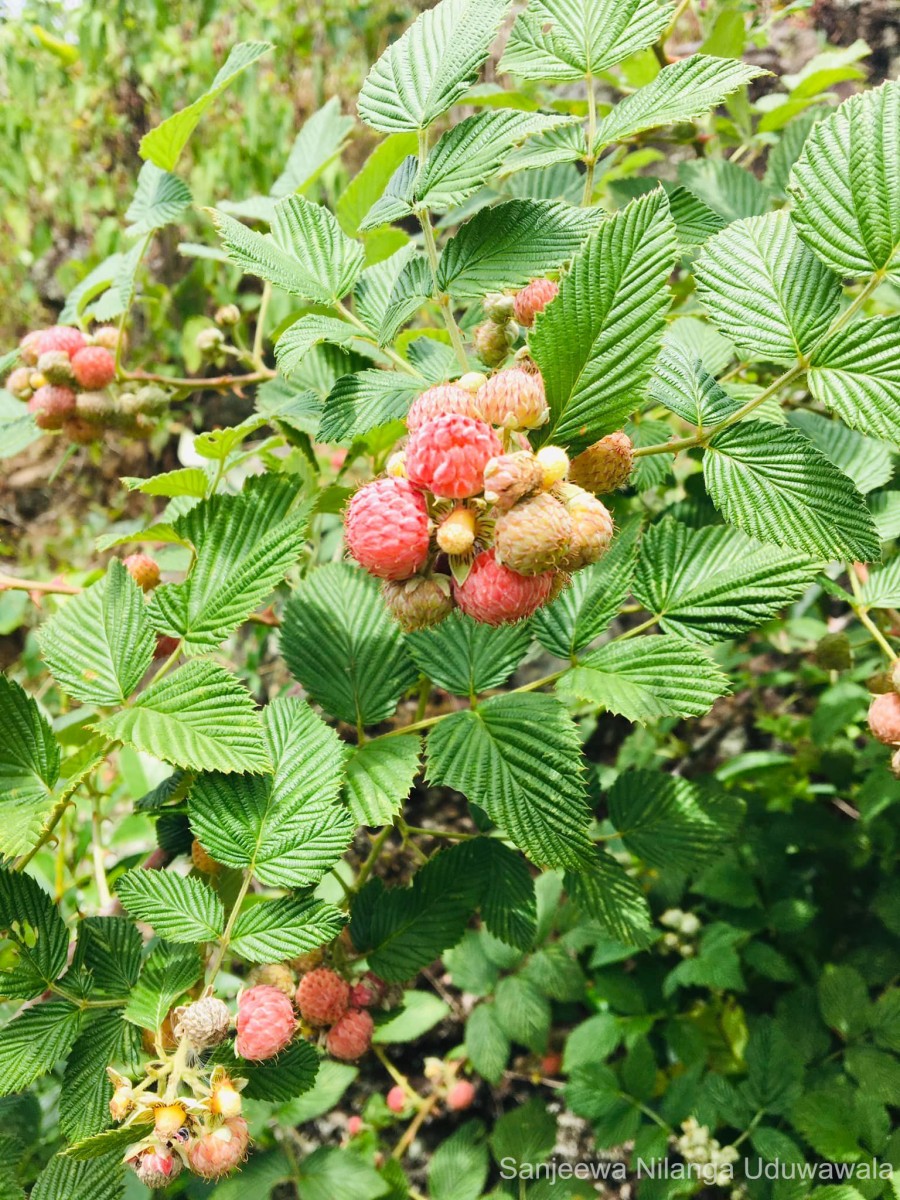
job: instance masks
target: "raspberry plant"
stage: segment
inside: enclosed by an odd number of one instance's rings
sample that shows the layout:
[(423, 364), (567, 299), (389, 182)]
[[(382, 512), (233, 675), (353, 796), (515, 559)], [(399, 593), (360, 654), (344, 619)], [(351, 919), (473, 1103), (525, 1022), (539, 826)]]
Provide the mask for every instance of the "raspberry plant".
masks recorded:
[[(125, 331), (146, 294), (151, 244), (195, 203), (178, 163), (206, 110), (272, 47), (238, 44), (206, 92), (147, 134), (122, 249), (84, 276), (52, 330), (30, 335), (5, 360), (4, 453), (16, 453), (44, 430), (77, 445), (139, 434), (158, 436), (193, 393), (239, 390), (255, 407), (239, 424), (199, 432), (183, 465), (124, 485), (154, 505), (142, 527), (108, 531), (84, 586), (0, 576), (0, 585), (54, 595), (37, 635), (47, 679), (36, 696), (12, 678), (0, 680), (3, 806), (0, 925), (7, 935), (0, 991), (21, 1007), (0, 1031), (0, 1088), (18, 1094), (66, 1060), (57, 1114), (64, 1144), (35, 1182), (32, 1198), (122, 1196), (126, 1168), (153, 1189), (222, 1179), (245, 1160), (252, 1128), (265, 1145), (245, 1170), (264, 1192), (289, 1178), (306, 1194), (408, 1195), (402, 1158), (430, 1115), (469, 1109), (483, 1080), (499, 1086), (517, 1045), (568, 1076), (567, 1102), (593, 1123), (598, 1143), (722, 1166), (737, 1156), (709, 1134), (722, 1127), (771, 1156), (797, 1151), (785, 1128), (829, 1156), (829, 1103), (798, 1102), (802, 1082), (822, 1094), (827, 1047), (794, 1062), (785, 1027), (763, 1024), (725, 1066), (673, 1034), (665, 1066), (639, 1022), (626, 1032), (628, 974), (556, 1059), (549, 1053), (553, 1008), (584, 996), (584, 970), (682, 955), (658, 1008), (682, 986), (733, 987), (739, 938), (720, 931), (697, 950), (698, 922), (664, 899), (723, 860), (734, 862), (747, 800), (720, 780), (669, 774), (648, 741), (614, 767), (588, 765), (583, 743), (615, 720), (670, 733), (730, 693), (734, 645), (810, 595), (840, 605), (858, 653), (882, 656), (872, 733), (897, 745), (896, 557), (877, 565), (898, 529), (892, 458), (900, 429), (900, 163), (896, 82), (764, 126), (748, 95), (776, 96), (777, 83), (750, 62), (705, 53), (664, 61), (674, 6), (646, 0), (586, 5), (533, 0), (515, 17), (498, 67), (521, 91), (477, 83), (510, 6), (506, 0), (439, 0), (378, 58), (358, 95), (359, 120), (382, 137), (330, 208), (311, 197), (356, 130), (333, 100), (308, 120), (270, 193), (210, 205), (209, 240), (182, 253), (214, 259), (259, 300), (250, 338), (241, 305), (228, 305), (196, 338), (215, 376), (135, 368)], [(820, 986), (827, 1026), (870, 1039), (847, 1064), (864, 1152), (885, 1152), (887, 1104), (896, 1104), (897, 991), (887, 987), (865, 1021), (869, 980), (844, 964)], [(393, 1087), (370, 1123), (408, 1122), (380, 1171), (350, 1151), (317, 1150), (300, 1162), (287, 1125), (337, 1065), (375, 1057)], [(442, 957), (454, 984), (473, 997), (458, 1053), (427, 1067), (428, 1094), (417, 1093), (388, 1052), (437, 1024), (447, 1006), (415, 981)], [(489, 1157), (477, 1126), (463, 1125), (435, 1156), (431, 1196), (481, 1196)], [(551, 1152), (542, 1104), (504, 1115), (492, 1137), (493, 1159), (528, 1166)], [(127, 805), (155, 823), (158, 849), (103, 846), (104, 821)], [(159, 767), (146, 795), (133, 794), (136, 756)], [(90, 857), (98, 905), (83, 907), (78, 865)], [(409, 823), (408, 799), (427, 787), (427, 824)], [(275, 646), (294, 682), (267, 683)], [(442, 819), (452, 792), (468, 802), (464, 821)], [(758, 951), (757, 968), (782, 983), (794, 978)], [(399, 881), (385, 877), (392, 848), (408, 856)], [(59, 844), (55, 898), (43, 866)], [(456, 1180), (454, 1154), (475, 1180)], [(672, 1091), (657, 1104), (659, 1070)]]

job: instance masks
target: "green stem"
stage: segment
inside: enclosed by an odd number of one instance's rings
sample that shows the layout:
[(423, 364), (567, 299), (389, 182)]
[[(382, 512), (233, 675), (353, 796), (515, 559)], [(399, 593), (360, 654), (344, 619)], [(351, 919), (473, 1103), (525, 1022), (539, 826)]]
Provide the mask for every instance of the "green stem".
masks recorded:
[(585, 77), (586, 81), (588, 112), (588, 123), (585, 135), (587, 152), (584, 158), (586, 167), (584, 187), (582, 199), (582, 207), (590, 207), (593, 200), (593, 191), (596, 156), (594, 145), (596, 134), (597, 117), (593, 75), (589, 70)]
[(393, 828), (391, 825), (385, 825), (373, 840), (370, 852), (359, 871), (356, 881), (350, 890), (354, 894), (358, 893), (369, 877), (380, 855), (383, 846)]
[(337, 301), (334, 307), (350, 323), (360, 331), (361, 339), (369, 342), (381, 350), (392, 363), (406, 373), (420, 379), (425, 377), (416, 368), (391, 348), (380, 346), (374, 332), (363, 322), (356, 315), (350, 308), (341, 301)]
[(57, 802), (51, 811), (46, 825), (37, 843), (18, 860), (14, 869), (17, 873), (23, 871), (41, 849), (51, 838), (55, 829), (69, 807), (75, 804), (73, 799), (66, 797)]
[(748, 1139), (765, 1115), (765, 1110), (758, 1110), (751, 1120), (746, 1130), (736, 1138), (732, 1145), (735, 1148), (739, 1147), (742, 1143)]
[(471, 834), (459, 831), (440, 829), (433, 829), (408, 825), (404, 825), (403, 830), (405, 834), (430, 837), (440, 839), (444, 839), (457, 840), (462, 841), (475, 839), (481, 835)]
[(264, 285), (261, 297), (256, 323), (252, 353), (253, 364), (259, 369), (265, 369), (265, 364), (262, 357), (262, 353), (265, 330), (265, 323), (272, 292), (272, 285), (267, 281)]
[(234, 927), (238, 918), (242, 904), (247, 895), (252, 879), (252, 871), (248, 868), (244, 873), (242, 884), (232, 907), (224, 930), (213, 958), (211, 961), (205, 990), (206, 994), (212, 994), (212, 988), (229, 946)]
[(895, 662), (898, 656), (895, 651), (869, 615), (869, 610), (863, 601), (862, 590), (858, 574), (855, 567), (851, 564), (848, 571), (848, 575), (856, 603), (852, 607), (855, 614), (887, 657), (889, 662)]
[(93, 797), (92, 814), (92, 857), (99, 904), (105, 908), (111, 903), (111, 898), (103, 860), (101, 796), (97, 795)]

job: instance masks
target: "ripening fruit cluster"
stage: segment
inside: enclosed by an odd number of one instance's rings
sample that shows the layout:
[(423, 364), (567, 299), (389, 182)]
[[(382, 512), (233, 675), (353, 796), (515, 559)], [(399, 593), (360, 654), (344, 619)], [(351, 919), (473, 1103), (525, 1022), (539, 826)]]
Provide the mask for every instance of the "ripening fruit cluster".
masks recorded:
[(72, 443), (85, 444), (99, 440), (107, 428), (114, 428), (136, 435), (147, 435), (153, 428), (152, 417), (159, 415), (168, 405), (168, 394), (156, 386), (141, 387), (135, 391), (123, 391), (116, 397), (108, 390), (115, 378), (119, 331), (111, 326), (100, 327), (88, 336), (71, 326), (54, 326), (28, 333), (19, 344), (19, 363), (7, 377), (5, 387), (14, 396), (26, 403), (39, 429), (60, 433)]
[(875, 695), (870, 705), (868, 716), (868, 722), (871, 733), (879, 741), (894, 748), (891, 765), (895, 775), (900, 776), (900, 659), (897, 659), (877, 683), (870, 681), (870, 688), (875, 691), (875, 686), (879, 686), (879, 694)]
[(388, 462), (386, 475), (363, 486), (352, 496), (345, 515), (345, 538), (350, 553), (368, 572), (381, 579), (387, 606), (405, 631), (418, 630), (440, 622), (456, 607), (479, 622), (497, 626), (526, 618), (564, 589), (571, 573), (597, 561), (607, 551), (613, 537), (612, 515), (596, 495), (612, 492), (628, 479), (633, 461), (632, 444), (624, 432), (609, 434), (570, 461), (563, 448), (548, 445), (533, 453), (526, 435), (549, 419), (542, 378), (529, 357), (520, 355), (516, 364), (486, 377), (477, 373), (465, 374), (458, 382), (431, 387), (415, 400), (407, 417), (408, 439)]

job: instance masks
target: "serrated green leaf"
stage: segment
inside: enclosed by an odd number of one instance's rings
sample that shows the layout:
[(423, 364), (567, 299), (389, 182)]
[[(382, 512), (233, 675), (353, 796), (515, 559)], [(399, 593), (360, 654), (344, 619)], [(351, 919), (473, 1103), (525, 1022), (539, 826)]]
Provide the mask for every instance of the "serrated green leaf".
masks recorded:
[(80, 594), (71, 598), (53, 618), (40, 627), (39, 640), (43, 656), (50, 670), (64, 691), (88, 704), (119, 705), (126, 701), (151, 665), (156, 641), (141, 590), (120, 561), (114, 559), (110, 563), (105, 577)]
[(399, 221), (413, 214), (414, 185), (418, 168), (418, 159), (412, 152), (399, 163), (387, 183), (383, 192), (374, 202), (362, 220), (360, 227), (362, 232), (371, 231), (391, 222)]
[(344, 749), (338, 736), (303, 702), (283, 696), (269, 704), (262, 714), (267, 748), (274, 770), (273, 778), (233, 777), (216, 773), (199, 776), (189, 793), (189, 817), (194, 834), (216, 860), (233, 867), (250, 869), (262, 882), (277, 886), (304, 887), (314, 885), (334, 866), (348, 846), (354, 829), (347, 811), (336, 803), (343, 773)]
[(270, 963), (293, 958), (310, 952), (332, 941), (338, 936), (347, 918), (332, 905), (311, 899), (303, 900), (284, 897), (251, 905), (238, 918), (235, 924), (230, 945), (230, 952), (253, 963)]
[(757, 543), (732, 527), (715, 527), (693, 530), (669, 517), (653, 525), (644, 536), (634, 588), (635, 598), (658, 619), (664, 631), (707, 643), (733, 638), (763, 624), (806, 591), (823, 565), (803, 555)]
[(649, 0), (533, 0), (531, 4), (518, 16), (498, 68), (498, 72), (509, 72), (522, 78), (560, 82), (581, 80), (589, 73), (597, 74), (653, 44), (668, 26), (675, 5)]
[(847, 428), (843, 421), (828, 418), (816, 412), (799, 410), (788, 413), (787, 422), (798, 429), (836, 466), (851, 479), (863, 496), (889, 483), (893, 477), (894, 462), (891, 450), (888, 445)]
[(113, 1091), (105, 1067), (114, 1064), (130, 1066), (138, 1057), (140, 1050), (140, 1035), (134, 1026), (123, 1021), (121, 1009), (95, 1014), (79, 1036), (68, 1057), (60, 1098), (59, 1119), (61, 1131), (68, 1140), (77, 1141), (100, 1132), (110, 1124), (109, 1102)]
[(863, 319), (835, 334), (817, 347), (811, 356), (807, 379), (812, 396), (832, 409), (851, 427), (895, 445), (900, 441), (900, 315)]
[(542, 1100), (536, 1097), (506, 1112), (497, 1122), (489, 1140), (495, 1159), (501, 1163), (506, 1159), (511, 1160), (521, 1168), (528, 1165), (536, 1166), (549, 1156), (555, 1146), (557, 1130), (557, 1119)]
[[(464, 845), (437, 852), (416, 874), (410, 887), (386, 889), (378, 882), (366, 930), (367, 962), (386, 981), (395, 982), (410, 978), (460, 940), (479, 900), (482, 882), (460, 867), (471, 860)], [(360, 934), (354, 913), (350, 928), (355, 943)]]
[(185, 467), (166, 472), (147, 479), (131, 477), (121, 477), (120, 481), (131, 491), (136, 491), (147, 495), (171, 497), (178, 496), (188, 496), (203, 498), (209, 489), (210, 479), (205, 471), (198, 467)]
[(393, 290), (405, 268), (416, 252), (413, 243), (409, 242), (388, 257), (368, 267), (362, 272), (354, 293), (354, 303), (357, 316), (372, 330), (379, 330), (391, 300)]
[(365, 218), (375, 203), (384, 193), (390, 179), (405, 158), (416, 153), (417, 139), (414, 133), (402, 132), (388, 136), (374, 148), (361, 169), (350, 181), (337, 200), (336, 214), (345, 232), (355, 237), (360, 231)]
[(378, 1024), (373, 1034), (373, 1044), (388, 1045), (416, 1041), (435, 1026), (450, 1015), (450, 1006), (433, 993), (407, 990), (403, 994), (403, 1006), (397, 1014)]
[(346, 346), (359, 336), (359, 331), (345, 321), (316, 314), (310, 314), (302, 317), (283, 331), (275, 345), (275, 355), (279, 370), (285, 377), (290, 378), (306, 355), (317, 345), (326, 342), (340, 346)]
[(0, 460), (15, 456), (33, 442), (45, 435), (36, 426), (33, 414), (29, 412), (27, 406), (0, 387)]
[(699, 295), (716, 325), (742, 349), (778, 363), (791, 364), (815, 347), (839, 311), (841, 296), (840, 280), (802, 243), (786, 211), (734, 222), (707, 242), (693, 267)]
[(400, 271), (393, 284), (378, 325), (378, 337), (381, 345), (386, 345), (394, 340), (399, 330), (430, 298), (434, 288), (432, 271), (426, 258), (418, 256), (409, 259)]
[(322, 440), (348, 445), (355, 439), (378, 427), (404, 418), (412, 402), (422, 389), (423, 383), (394, 372), (372, 369), (353, 374), (348, 374), (338, 379), (328, 396), (319, 433)]
[(704, 478), (709, 496), (726, 520), (760, 540), (830, 558), (872, 561), (881, 557), (877, 532), (861, 495), (851, 481), (796, 430), (752, 420), (729, 427), (711, 440), (703, 461)]
[[(267, 422), (258, 414), (253, 414), (235, 426), (201, 432), (193, 440), (193, 451), (201, 457), (221, 463), (226, 462), (234, 450)], [(247, 485), (250, 490), (255, 486), (252, 478)], [(184, 509), (176, 509), (175, 513), (184, 513)], [(263, 488), (269, 485), (260, 483)]]
[(52, 899), (30, 875), (0, 869), (0, 928), (8, 942), (0, 975), (0, 997), (31, 999), (53, 984), (65, 968), (69, 941), (67, 929)]
[(313, 700), (332, 714), (351, 723), (376, 724), (392, 714), (402, 693), (416, 680), (416, 670), (407, 653), (397, 624), (387, 615), (375, 580), (364, 572), (341, 562), (319, 568), (303, 581), (286, 606), (282, 631), (282, 652), (293, 675), (305, 686)]
[(201, 880), (192, 876), (181, 876), (167, 870), (155, 871), (139, 869), (126, 872), (117, 882), (116, 889), (123, 906), (135, 919), (149, 923), (158, 935), (176, 943), (191, 943), (217, 940), (224, 928), (225, 920), (222, 902), (215, 892)]
[(260, 773), (271, 769), (260, 722), (250, 695), (239, 681), (221, 667), (208, 661), (195, 660), (150, 686), (128, 707), (99, 723), (97, 728), (112, 739), (124, 741), (177, 766), (198, 770)]
[(676, 245), (675, 231), (664, 193), (660, 189), (640, 198), (602, 222), (578, 255), (561, 285), (559, 294), (538, 317), (528, 345), (543, 375), (551, 417), (538, 436), (576, 452), (606, 433), (620, 428), (626, 415), (640, 406), (664, 327), (664, 313), (670, 301), (667, 281), (674, 261)]
[(222, 1053), (222, 1060), (231, 1072), (249, 1080), (243, 1094), (251, 1099), (282, 1104), (308, 1092), (315, 1084), (321, 1060), (314, 1046), (301, 1038), (296, 1038), (276, 1058), (259, 1062), (249, 1062), (235, 1055), (230, 1047)]
[(728, 393), (704, 366), (702, 360), (691, 350), (675, 342), (665, 341), (655, 364), (648, 394), (654, 399), (663, 404), (678, 416), (699, 429), (712, 425), (735, 412), (740, 406), (740, 402)]
[(301, 128), (293, 144), (283, 171), (271, 188), (271, 196), (280, 197), (300, 191), (306, 191), (320, 176), (325, 169), (341, 152), (354, 127), (354, 118), (341, 114), (341, 101), (335, 95), (310, 115)]
[[(141, 1118), (128, 1125), (108, 1130), (84, 1139), (70, 1146), (57, 1157), (71, 1164), (93, 1162), (98, 1159), (113, 1156), (117, 1164), (121, 1166), (123, 1162), (122, 1151), (136, 1140), (148, 1135), (152, 1127), (152, 1115), (148, 1110)], [(57, 1200), (54, 1193), (52, 1200)], [(90, 1200), (94, 1200), (93, 1193)]]
[(351, 816), (356, 823), (371, 826), (378, 826), (391, 823), (402, 810), (403, 805), (411, 790), (420, 765), (421, 745), (417, 734), (408, 734), (377, 741), (371, 741), (353, 750), (346, 763), (345, 794)]
[(519, 287), (536, 277), (555, 271), (572, 259), (585, 239), (603, 218), (599, 210), (586, 210), (555, 202), (512, 200), (478, 212), (446, 245), (439, 261), (438, 287), (461, 299), (482, 297), (485, 291)]
[(644, 947), (652, 940), (652, 920), (647, 902), (637, 882), (628, 875), (620, 863), (604, 850), (596, 849), (590, 863), (582, 870), (568, 872), (565, 877), (565, 887), (574, 904), (588, 919), (597, 921), (614, 938), (629, 946)]
[(156, 945), (143, 967), (138, 982), (133, 991), (125, 1011), (125, 1019), (140, 1027), (155, 1031), (159, 1029), (173, 1005), (190, 989), (201, 975), (202, 967), (200, 957), (195, 946), (178, 945), (161, 942)]
[(334, 304), (353, 288), (363, 267), (364, 249), (360, 243), (347, 237), (330, 211), (300, 196), (286, 196), (273, 207), (271, 231), (268, 235), (259, 234), (220, 210), (211, 211), (229, 259), (248, 273), (265, 279), (291, 294), (324, 304)]
[(542, 1053), (546, 1048), (551, 1020), (551, 1009), (549, 1001), (534, 985), (521, 976), (511, 975), (500, 980), (495, 992), (495, 1012), (498, 1023), (503, 1031), (511, 1041), (525, 1046), (536, 1053)]
[(120, 1152), (105, 1155), (89, 1161), (79, 1162), (61, 1155), (53, 1157), (37, 1179), (31, 1194), (31, 1200), (87, 1200), (119, 1200), (124, 1196), (125, 1182), (125, 1166)]
[(475, 1070), (490, 1083), (496, 1084), (500, 1082), (508, 1061), (511, 1048), (509, 1040), (497, 1020), (495, 1003), (482, 1003), (474, 1009), (466, 1022), (465, 1039), (466, 1054)]
[(761, 215), (766, 212), (771, 198), (766, 188), (751, 171), (727, 159), (706, 157), (686, 161), (679, 164), (678, 173), (679, 182), (724, 222), (731, 222), (743, 218)]
[(478, 623), (461, 613), (456, 612), (435, 627), (406, 636), (406, 643), (413, 661), (435, 684), (456, 695), (472, 696), (503, 685), (522, 660), (532, 640), (529, 624), (525, 622), (503, 627), (493, 627)]
[(632, 721), (642, 723), (670, 716), (699, 716), (707, 713), (717, 698), (728, 691), (728, 681), (708, 655), (675, 635), (659, 635), (611, 642), (590, 654), (560, 679), (557, 686), (561, 694), (603, 707)]
[(895, 182), (900, 175), (900, 148), (896, 134), (900, 118), (900, 83), (891, 80), (880, 87), (848, 98), (834, 113), (815, 124), (790, 175), (788, 191), (794, 202), (792, 217), (802, 238), (825, 262), (841, 275), (861, 277), (882, 269), (894, 278), (900, 278), (900, 200)]
[(862, 600), (868, 607), (879, 608), (893, 608), (900, 605), (900, 556), (895, 556), (885, 565), (871, 571), (862, 588)]
[(434, 727), (427, 738), (428, 781), (457, 789), (482, 808), (532, 860), (541, 865), (578, 867), (591, 854), (586, 832), (589, 812), (584, 793), (579, 741), (575, 725), (563, 707), (553, 697), (535, 694), (509, 694), (488, 699), (476, 709), (453, 714)]
[(766, 72), (762, 68), (733, 59), (696, 54), (664, 67), (652, 81), (615, 105), (607, 116), (598, 123), (594, 145), (594, 153), (614, 142), (622, 141), (648, 129), (691, 120), (704, 114), (721, 103), (730, 94)]
[(89, 972), (92, 982), (92, 994), (126, 1000), (139, 977), (143, 944), (140, 932), (129, 918), (123, 917), (89, 917), (82, 920), (78, 927), (78, 940), (72, 969)]
[(0, 853), (7, 858), (25, 852), (37, 839), (54, 802), (52, 790), (59, 777), (60, 765), (60, 749), (49, 725), (40, 712), (36, 703), (21, 686), (0, 674), (0, 728), (3, 732), (0, 748), (0, 812)]
[(217, 494), (195, 506), (176, 522), (177, 533), (196, 548), (196, 555), (186, 578), (180, 583), (164, 584), (154, 589), (149, 611), (157, 630), (183, 640), (188, 654), (217, 646), (261, 604), (282, 581), (287, 570), (301, 555), (307, 523), (307, 509), (294, 507), (299, 484), (289, 477), (268, 475), (249, 482), (239, 495)]
[(234, 46), (207, 91), (190, 105), (166, 119), (143, 137), (139, 149), (140, 156), (166, 171), (172, 170), (191, 135), (206, 111), (235, 78), (272, 48), (269, 42), (243, 42)]
[(190, 189), (184, 181), (149, 161), (142, 166), (138, 179), (137, 189), (124, 218), (129, 224), (126, 234), (133, 237), (147, 234), (173, 223), (193, 203)]
[(491, 934), (505, 943), (522, 950), (531, 950), (536, 932), (537, 909), (534, 882), (527, 864), (522, 856), (497, 839), (482, 838), (469, 846), (476, 851), (484, 885), (480, 908), (484, 925)]
[(704, 805), (702, 792), (688, 780), (647, 770), (638, 770), (621, 773), (610, 791), (608, 799), (610, 819), (630, 851), (651, 865), (663, 868), (671, 867), (688, 872), (698, 869), (734, 834), (736, 810)]
[(432, 1200), (479, 1200), (483, 1193), (487, 1181), (489, 1166), (489, 1158), (487, 1146), (484, 1140), (484, 1126), (479, 1121), (469, 1121), (440, 1144), (428, 1163), (428, 1178), (429, 1194)]
[(835, 1030), (844, 1038), (856, 1037), (867, 1027), (870, 1007), (867, 987), (864, 979), (854, 968), (845, 965), (827, 966), (818, 983), (818, 997), (822, 1018), (829, 1027)]
[(617, 532), (610, 549), (600, 561), (574, 574), (570, 584), (557, 599), (537, 612), (532, 622), (535, 635), (542, 646), (557, 657), (567, 660), (590, 644), (610, 623), (617, 614), (629, 591), (636, 562), (641, 525), (640, 518), (631, 518)]
[(41, 1003), (20, 1013), (0, 1028), (0, 1095), (7, 1095), (22, 1090), (40, 1076), (51, 1070), (58, 1060), (67, 1055), (79, 1031), (82, 1018), (81, 1010), (68, 1002), (55, 1000)]
[(417, 202), (432, 209), (443, 209), (460, 205), (498, 171), (509, 152), (528, 138), (572, 123), (573, 117), (501, 109), (481, 112), (463, 120), (444, 133), (430, 152), (420, 176), (415, 183), (414, 197)]
[(391, 43), (368, 73), (359, 96), (358, 111), (363, 121), (382, 132), (417, 131), (425, 128), (466, 93), (485, 59), (509, 4), (509, 0), (443, 0), (440, 5), (421, 14), (396, 42)]

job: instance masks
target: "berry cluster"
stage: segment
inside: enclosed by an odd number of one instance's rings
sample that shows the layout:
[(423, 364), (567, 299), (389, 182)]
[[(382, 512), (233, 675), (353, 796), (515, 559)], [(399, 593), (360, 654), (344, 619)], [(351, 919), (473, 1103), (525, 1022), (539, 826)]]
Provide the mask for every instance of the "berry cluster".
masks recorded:
[(345, 537), (350, 554), (370, 573), (382, 579), (386, 605), (404, 629), (411, 632), (440, 622), (455, 606), (478, 621), (496, 626), (526, 618), (565, 588), (570, 574), (598, 560), (610, 545), (614, 529), (610, 513), (594, 493), (609, 493), (626, 482), (632, 467), (632, 444), (622, 431), (606, 436), (570, 461), (565, 451), (550, 444), (533, 453), (526, 435), (549, 420), (542, 378), (528, 356), (519, 354), (517, 364), (487, 377), (474, 372), (453, 383), (431, 387), (415, 400), (407, 417), (408, 440), (389, 460), (386, 475), (363, 486), (351, 498), (345, 517)]
[(71, 443), (86, 444), (100, 439), (106, 428), (117, 428), (136, 435), (148, 434), (153, 428), (152, 417), (162, 412), (168, 404), (168, 395), (158, 387), (147, 386), (134, 391), (123, 391), (115, 398), (108, 389), (116, 377), (116, 354), (120, 333), (112, 326), (99, 327), (89, 336), (70, 326), (54, 326), (28, 333), (19, 344), (19, 364), (7, 378), (4, 386), (14, 396), (26, 403), (39, 429), (62, 433)]
[(351, 985), (329, 968), (320, 967), (304, 974), (296, 991), (296, 1003), (303, 1019), (308, 1025), (319, 1029), (330, 1027), (326, 1036), (326, 1048), (333, 1057), (346, 1061), (355, 1061), (369, 1050), (373, 1031), (373, 1020), (367, 1009), (384, 1000), (386, 990), (383, 981), (369, 971), (358, 984)]

